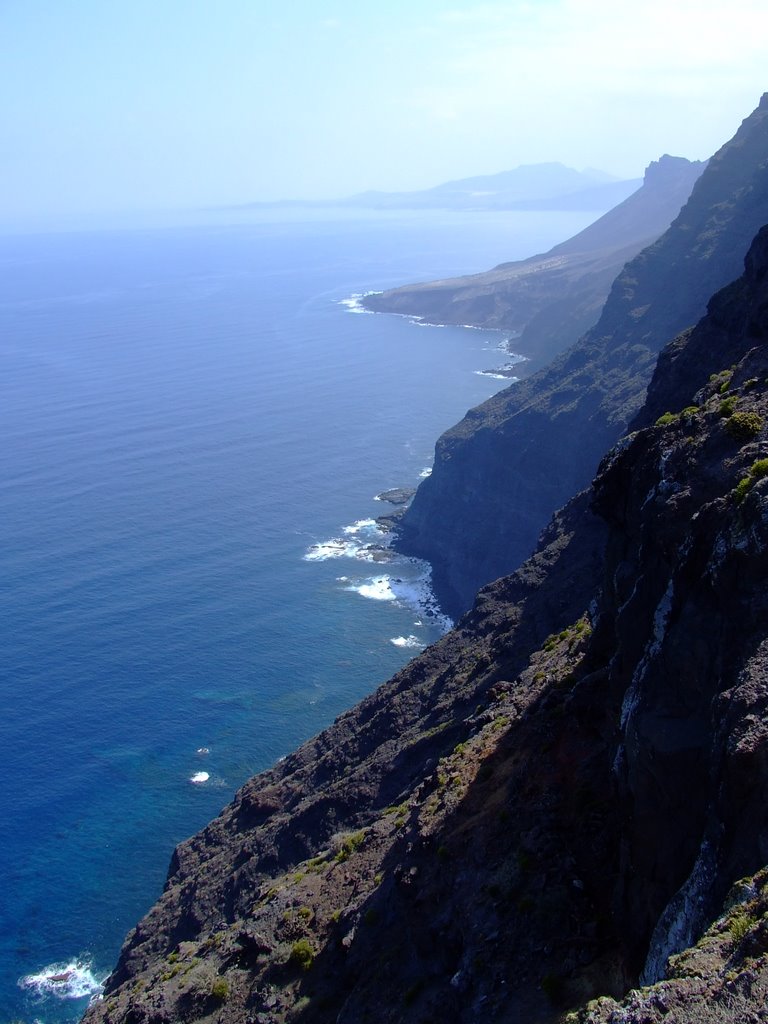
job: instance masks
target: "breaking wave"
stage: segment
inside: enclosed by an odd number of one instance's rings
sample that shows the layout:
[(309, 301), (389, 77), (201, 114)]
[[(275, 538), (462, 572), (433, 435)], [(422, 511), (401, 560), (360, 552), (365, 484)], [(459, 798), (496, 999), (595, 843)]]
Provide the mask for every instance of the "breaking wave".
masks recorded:
[(18, 982), (19, 986), (38, 998), (53, 996), (60, 999), (78, 999), (97, 996), (102, 992), (103, 981), (98, 981), (93, 973), (92, 965), (88, 960), (79, 959), (64, 963), (56, 963), (48, 966), (39, 972), (22, 977)]

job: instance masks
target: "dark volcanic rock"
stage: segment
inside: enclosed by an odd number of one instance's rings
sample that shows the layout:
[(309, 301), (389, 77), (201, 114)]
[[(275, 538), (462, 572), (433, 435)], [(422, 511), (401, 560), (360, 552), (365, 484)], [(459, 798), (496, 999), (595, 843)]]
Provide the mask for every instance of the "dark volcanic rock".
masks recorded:
[(395, 505), (403, 505), (408, 503), (412, 498), (415, 493), (415, 488), (392, 488), (377, 494), (376, 499), (382, 501)]
[(604, 451), (619, 437), (640, 408), (662, 344), (701, 317), (710, 294), (738, 276), (749, 241), (768, 219), (768, 94), (732, 139), (715, 155), (695, 185), (689, 200), (664, 236), (633, 259), (615, 281), (598, 323), (572, 348), (539, 373), (504, 390), (474, 410), (438, 440), (433, 473), (421, 485), (400, 526), (399, 549), (432, 562), (434, 584), (442, 605), (454, 617), (469, 607), (479, 586), (514, 569), (533, 548), (539, 531), (553, 510), (590, 480)]
[[(486, 587), (459, 626), (367, 699), (270, 771), (250, 781), (215, 822), (176, 850), (163, 896), (128, 938), (104, 996), (85, 1016), (89, 1024), (217, 1020), (220, 1024), (406, 1022), (553, 1024), (572, 1006), (571, 1024), (641, 1024), (764, 1020), (768, 954), (765, 864), (768, 859), (768, 274), (768, 230), (754, 242), (743, 279), (712, 302), (710, 315), (674, 345), (706, 380), (690, 402), (684, 377), (664, 393), (680, 412), (626, 437), (603, 460), (592, 490), (576, 497), (549, 523), (536, 553), (517, 572)], [(726, 913), (720, 917), (728, 890), (746, 874)], [(658, 983), (671, 953), (671, 978)], [(653, 987), (626, 994), (642, 978)]]

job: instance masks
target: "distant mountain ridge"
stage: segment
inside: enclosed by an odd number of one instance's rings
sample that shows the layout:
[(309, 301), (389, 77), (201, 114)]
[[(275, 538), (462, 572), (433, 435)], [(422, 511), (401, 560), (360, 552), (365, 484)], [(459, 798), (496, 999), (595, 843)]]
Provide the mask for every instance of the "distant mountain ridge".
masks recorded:
[(372, 190), (334, 200), (286, 200), (274, 202), (256, 202), (245, 204), (249, 208), (273, 207), (324, 208), (331, 207), (373, 209), (484, 211), (523, 210), (603, 211), (618, 203), (637, 189), (641, 183), (640, 179), (620, 180), (600, 170), (592, 169), (581, 171), (554, 162), (520, 166), (511, 170), (450, 181), (422, 190), (391, 192)]
[(738, 276), (749, 241), (768, 220), (768, 93), (730, 141), (715, 154), (695, 184), (691, 196), (666, 233), (627, 264), (615, 280), (598, 322), (574, 345), (537, 374), (502, 391), (474, 410), (438, 439), (433, 474), (421, 483), (401, 522), (400, 549), (431, 561), (435, 587), (444, 608), (455, 616), (468, 609), (479, 587), (516, 569), (533, 549), (538, 535), (552, 513), (592, 478), (602, 454), (617, 440), (640, 409), (663, 342), (698, 321), (710, 296)]
[(544, 253), (473, 275), (405, 286), (365, 297), (363, 303), (368, 310), (414, 315), (432, 323), (448, 323), (507, 329), (522, 334), (514, 349), (540, 365), (577, 340), (596, 320), (614, 279), (625, 263), (662, 234), (679, 211), (706, 164), (666, 155), (648, 166), (641, 187), (578, 234)]
[(631, 194), (640, 184), (640, 180), (618, 180), (604, 172), (591, 169), (580, 172), (557, 162), (529, 165), (522, 165), (512, 170), (451, 181), (423, 190), (404, 192), (369, 191), (344, 200), (344, 205), (357, 205), (378, 208), (441, 208), (483, 210), (548, 209), (576, 210), (605, 209)]

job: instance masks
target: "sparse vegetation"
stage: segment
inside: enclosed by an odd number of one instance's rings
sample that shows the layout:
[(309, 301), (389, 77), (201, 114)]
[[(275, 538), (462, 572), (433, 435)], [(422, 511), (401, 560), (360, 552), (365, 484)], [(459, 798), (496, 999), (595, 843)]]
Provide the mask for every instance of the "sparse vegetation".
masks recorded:
[(336, 863), (344, 863), (354, 853), (363, 842), (365, 838), (365, 832), (361, 831), (348, 836), (343, 839), (334, 859)]
[(746, 495), (756, 482), (764, 477), (768, 476), (768, 458), (763, 458), (755, 461), (750, 468), (747, 476), (741, 479), (734, 490), (734, 496), (737, 503), (743, 501)]
[(404, 802), (398, 805), (391, 805), (386, 808), (383, 812), (385, 816), (394, 814), (399, 815), (407, 813), (407, 804), (408, 803)]
[(731, 936), (735, 942), (741, 941), (750, 929), (752, 922), (748, 915), (742, 912), (733, 916), (729, 923), (729, 929)]
[(304, 971), (308, 971), (311, 967), (314, 960), (314, 950), (306, 937), (298, 940), (293, 944), (289, 958), (289, 962)]
[(736, 401), (735, 396), (730, 396), (721, 402), (718, 410), (721, 417), (728, 418), (734, 414)]
[(226, 1001), (229, 995), (229, 985), (226, 979), (222, 977), (218, 977), (213, 982), (211, 986), (211, 996), (220, 1001)]
[(753, 411), (748, 412), (734, 412), (728, 420), (726, 427), (729, 434), (736, 439), (741, 441), (745, 441), (759, 434), (764, 424), (763, 417)]
[(307, 872), (316, 873), (321, 873), (328, 865), (327, 854), (320, 854), (306, 862), (306, 866)]
[(556, 634), (552, 634), (546, 638), (542, 645), (542, 649), (545, 653), (549, 653), (559, 644), (567, 641), (570, 647), (578, 640), (591, 634), (591, 626), (587, 617), (584, 616), (570, 626)]
[(668, 425), (674, 422), (678, 419), (678, 416), (669, 411), (667, 411), (656, 420), (655, 425), (661, 427)]

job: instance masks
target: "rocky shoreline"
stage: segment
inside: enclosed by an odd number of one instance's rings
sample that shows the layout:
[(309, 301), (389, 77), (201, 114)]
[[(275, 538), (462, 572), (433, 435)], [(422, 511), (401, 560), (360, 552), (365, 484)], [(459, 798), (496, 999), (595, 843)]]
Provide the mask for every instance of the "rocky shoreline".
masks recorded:
[[(617, 280), (599, 329), (555, 367), (563, 376), (555, 400), (517, 389), (569, 459), (586, 444), (588, 427), (607, 443), (593, 478), (552, 515), (532, 553), (516, 570), (484, 586), (454, 629), (317, 737), (245, 785), (217, 819), (175, 850), (163, 895), (128, 937), (103, 995), (86, 1013), (86, 1024), (327, 1024), (657, 1024), (715, 1024), (765, 1020), (768, 974), (768, 300), (768, 134), (768, 95), (731, 144), (716, 155), (672, 229)], [(521, 441), (493, 399), (439, 444), (435, 471), (408, 507), (398, 502), (389, 518), (407, 523), (428, 484), (452, 459), (464, 475), (445, 502), (432, 504), (435, 528), (457, 528), (484, 544), (491, 517), (502, 540), (514, 501), (502, 484)], [(659, 333), (697, 310), (705, 283), (727, 274), (740, 244), (743, 273), (712, 296), (704, 316), (673, 338)], [(463, 459), (463, 439), (496, 447), (494, 458)], [(558, 445), (543, 449), (534, 431), (528, 458), (540, 461)]]

